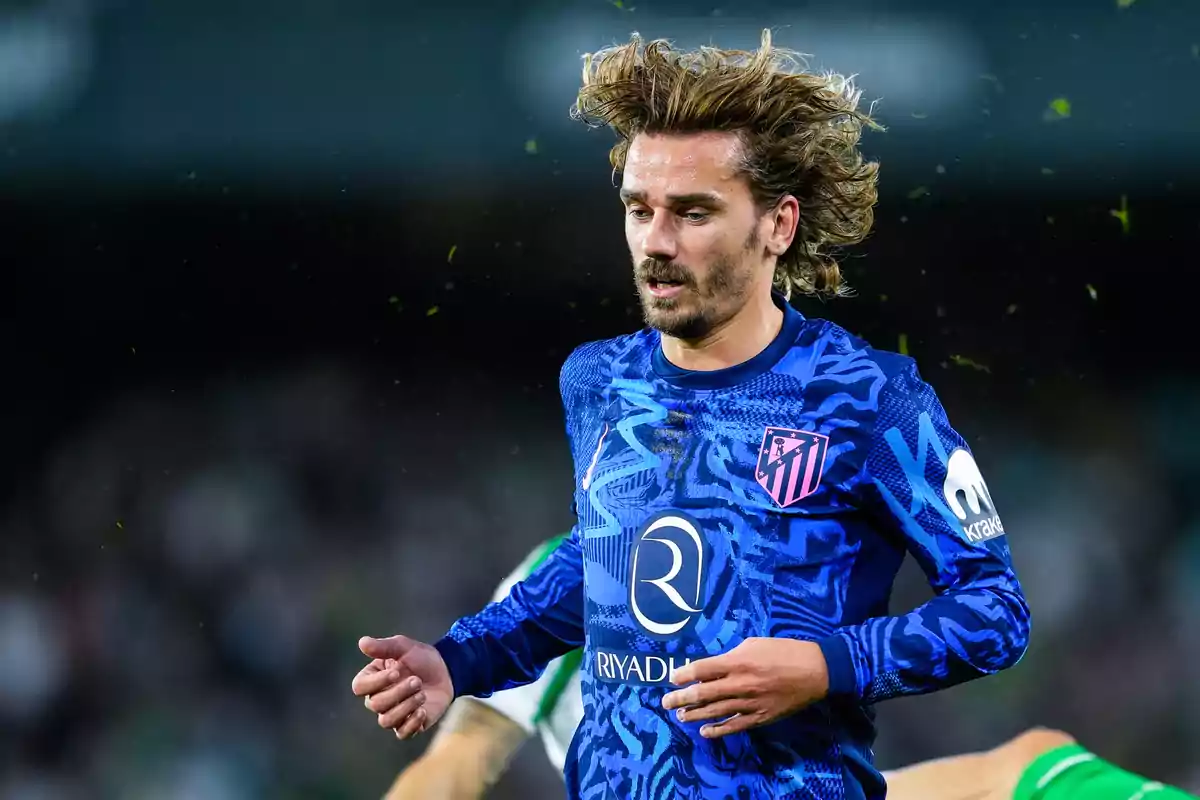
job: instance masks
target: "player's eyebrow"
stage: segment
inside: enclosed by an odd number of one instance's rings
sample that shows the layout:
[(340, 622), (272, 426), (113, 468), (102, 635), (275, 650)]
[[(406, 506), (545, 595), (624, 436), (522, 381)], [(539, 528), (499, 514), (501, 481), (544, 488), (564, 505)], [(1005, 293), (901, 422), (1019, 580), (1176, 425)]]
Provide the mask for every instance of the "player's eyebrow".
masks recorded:
[[(716, 208), (723, 207), (724, 203), (718, 194), (707, 192), (695, 192), (683, 194), (668, 195), (666, 199), (669, 205), (676, 207), (700, 206)], [(633, 202), (646, 203), (647, 199), (645, 192), (638, 190), (632, 190), (620, 189), (620, 195), (622, 202), (627, 203)]]

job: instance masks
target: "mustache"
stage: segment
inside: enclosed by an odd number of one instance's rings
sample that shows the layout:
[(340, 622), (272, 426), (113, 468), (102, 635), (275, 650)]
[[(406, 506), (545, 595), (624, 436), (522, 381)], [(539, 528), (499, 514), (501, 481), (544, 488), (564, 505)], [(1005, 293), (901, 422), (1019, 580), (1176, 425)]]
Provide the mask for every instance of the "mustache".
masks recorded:
[(635, 276), (639, 282), (648, 281), (675, 283), (683, 285), (690, 285), (694, 283), (691, 271), (682, 265), (672, 261), (664, 261), (657, 259), (645, 259), (636, 267)]

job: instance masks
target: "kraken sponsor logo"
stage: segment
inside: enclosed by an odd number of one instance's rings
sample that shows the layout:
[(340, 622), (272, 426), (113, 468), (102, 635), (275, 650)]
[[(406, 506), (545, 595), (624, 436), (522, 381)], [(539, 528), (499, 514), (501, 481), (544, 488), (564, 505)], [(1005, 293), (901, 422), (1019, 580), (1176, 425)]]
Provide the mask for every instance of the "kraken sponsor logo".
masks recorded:
[(943, 493), (947, 506), (961, 522), (967, 539), (973, 543), (982, 542), (1005, 534), (1003, 525), (997, 513), (989, 490), (974, 459), (966, 449), (958, 448), (951, 453), (947, 463), (947, 473), (943, 487)]

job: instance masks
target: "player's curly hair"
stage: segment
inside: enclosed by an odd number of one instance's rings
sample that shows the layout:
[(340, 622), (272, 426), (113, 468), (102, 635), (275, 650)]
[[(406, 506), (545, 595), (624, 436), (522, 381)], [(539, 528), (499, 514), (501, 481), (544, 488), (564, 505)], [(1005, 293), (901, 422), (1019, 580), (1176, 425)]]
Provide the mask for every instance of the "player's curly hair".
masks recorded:
[(610, 127), (620, 139), (609, 155), (614, 169), (623, 169), (632, 138), (641, 133), (735, 132), (743, 139), (744, 153), (743, 170), (757, 204), (766, 211), (789, 193), (797, 198), (801, 212), (795, 241), (778, 260), (774, 283), (789, 298), (794, 291), (821, 296), (848, 294), (839, 266), (826, 249), (862, 242), (872, 228), (877, 192), (878, 163), (865, 161), (857, 147), (864, 127), (882, 129), (869, 115), (858, 110), (860, 94), (851, 77), (803, 72), (803, 57), (793, 51), (772, 47), (770, 30), (764, 30), (759, 50), (753, 52), (702, 47), (694, 51), (679, 51), (664, 39), (644, 43), (636, 32), (630, 42), (584, 56), (583, 83), (571, 112), (572, 118), (594, 127)]

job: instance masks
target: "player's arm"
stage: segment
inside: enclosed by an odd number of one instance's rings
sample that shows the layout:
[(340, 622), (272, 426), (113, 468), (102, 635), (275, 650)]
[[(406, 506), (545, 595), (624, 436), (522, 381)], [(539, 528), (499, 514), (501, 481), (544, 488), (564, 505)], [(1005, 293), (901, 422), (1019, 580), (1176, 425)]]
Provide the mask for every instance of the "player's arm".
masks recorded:
[(486, 697), (495, 692), (527, 684), (537, 679), (550, 661), (582, 645), (584, 638), (583, 557), (577, 529), (527, 578), (516, 584), (503, 600), (490, 604), (477, 614), (459, 619), (435, 646), (449, 670), (455, 697), (469, 696)]
[(515, 753), (530, 735), (526, 728), (498, 711), (476, 700), (465, 698), (454, 703), (440, 725), (428, 749), (399, 775), (383, 800), (426, 800), (433, 797), (442, 800), (478, 800), (500, 779)]
[[(479, 614), (458, 620), (443, 639), (435, 644), (450, 674), (455, 697), (468, 696), (486, 697), (500, 690), (526, 684), (536, 680), (550, 661), (584, 644), (583, 555), (579, 527), (575, 526), (571, 533), (529, 577), (515, 586), (504, 599), (487, 607)], [(560, 390), (565, 412), (566, 432), (574, 456), (580, 429), (581, 392), (570, 383), (571, 366), (580, 357), (577, 349), (567, 360), (560, 374)]]
[(958, 755), (917, 763), (901, 769), (884, 773), (889, 800), (1011, 800), (1023, 773), (1043, 754), (1074, 743), (1074, 739), (1063, 732), (1035, 727), (991, 750)]
[[(989, 498), (963, 438), (952, 428), (932, 389), (922, 381), (911, 361), (881, 389), (877, 424), (859, 485), (866, 505), (875, 510), (884, 534), (900, 536), (925, 573), (936, 597), (904, 616), (875, 618), (840, 630), (820, 644), (828, 666), (830, 695), (848, 695), (871, 702), (896, 696), (928, 693), (1002, 670), (1018, 662), (1027, 647), (1030, 626), (1029, 609), (1011, 564), (1009, 549), (997, 518), (984, 518), (969, 536), (955, 509)], [(958, 450), (952, 484), (964, 477), (970, 485), (961, 487), (975, 497), (945, 497), (949, 459)]]
[(1032, 728), (989, 751), (960, 755), (921, 763), (885, 774), (888, 800), (1124, 800), (1144, 797), (1156, 800), (1197, 800), (1193, 796), (1181, 790), (1124, 770), (1100, 758), (1076, 743), (1069, 734), (1047, 728)]

